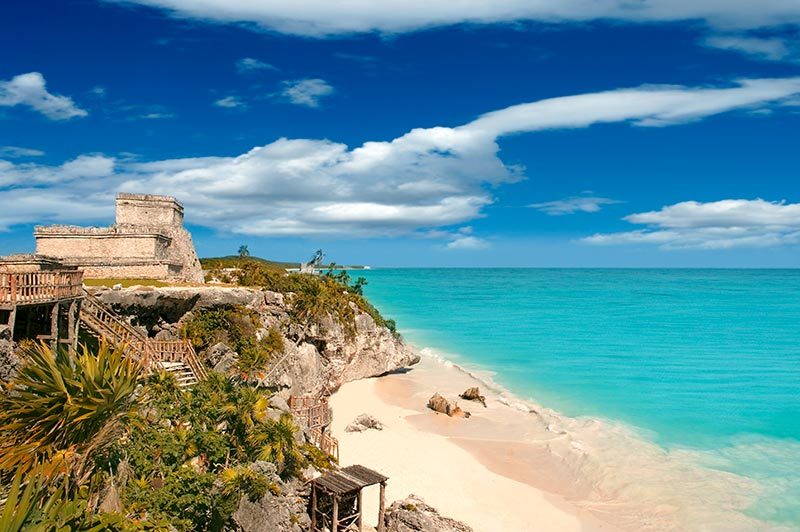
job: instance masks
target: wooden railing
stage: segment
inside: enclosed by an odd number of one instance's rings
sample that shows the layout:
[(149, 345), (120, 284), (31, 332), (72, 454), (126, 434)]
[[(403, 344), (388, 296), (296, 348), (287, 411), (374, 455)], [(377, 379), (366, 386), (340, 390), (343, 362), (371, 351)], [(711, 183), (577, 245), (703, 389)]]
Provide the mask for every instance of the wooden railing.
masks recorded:
[(207, 371), (200, 362), (192, 345), (188, 340), (147, 340), (146, 347), (147, 359), (149, 363), (160, 362), (180, 362), (186, 364), (192, 371), (198, 380), (204, 380), (207, 376)]
[(331, 411), (326, 398), (290, 396), (288, 403), (290, 408), (295, 418), (306, 429), (311, 429), (328, 426), (331, 421)]
[(64, 299), (81, 297), (83, 293), (82, 283), (83, 279), (83, 272), (72, 270), (57, 270), (53, 271), (42, 271), (22, 273), (0, 273), (0, 303), (18, 305), (44, 303)]
[(310, 439), (310, 443), (312, 444), (333, 458), (338, 462), (339, 460), (339, 446), (338, 439), (325, 432), (324, 432), (317, 428), (314, 428), (307, 431), (307, 434)]
[(152, 369), (158, 362), (179, 362), (187, 365), (192, 371), (198, 380), (204, 380), (207, 376), (207, 372), (198, 359), (192, 344), (187, 340), (152, 340), (123, 320), (96, 298), (87, 293), (81, 309), (80, 319), (98, 335), (116, 345), (124, 345), (132, 356), (141, 361), (147, 369)]

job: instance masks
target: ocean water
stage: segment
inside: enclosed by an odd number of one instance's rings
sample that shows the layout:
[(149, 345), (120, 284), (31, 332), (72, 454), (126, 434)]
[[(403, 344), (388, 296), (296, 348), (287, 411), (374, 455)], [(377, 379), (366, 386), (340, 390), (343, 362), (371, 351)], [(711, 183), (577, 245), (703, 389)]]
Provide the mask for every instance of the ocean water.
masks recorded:
[(620, 422), (669, 452), (693, 457), (698, 466), (733, 473), (755, 482), (757, 495), (743, 510), (747, 516), (800, 531), (800, 270), (520, 269), (379, 269), (355, 274), (367, 277), (366, 295), (387, 316), (396, 320), (400, 331), (412, 344), (438, 350), (459, 365), (492, 372), (492, 379), (515, 394), (572, 417), (589, 417)]

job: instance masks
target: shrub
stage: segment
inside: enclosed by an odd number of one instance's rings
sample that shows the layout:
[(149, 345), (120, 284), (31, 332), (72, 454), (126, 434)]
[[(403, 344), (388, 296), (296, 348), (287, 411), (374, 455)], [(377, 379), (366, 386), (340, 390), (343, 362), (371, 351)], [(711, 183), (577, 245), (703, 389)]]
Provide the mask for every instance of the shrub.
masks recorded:
[(46, 466), (43, 470), (50, 479), (65, 475), (73, 476), (78, 485), (82, 485), (94, 471), (94, 459), (120, 435), (135, 403), (134, 393), (141, 370), (140, 365), (129, 358), (123, 358), (121, 349), (113, 349), (103, 342), (95, 354), (84, 345), (81, 353), (72, 360), (66, 350), (54, 351), (43, 343), (25, 351), (26, 362), (10, 385), (10, 392), (0, 397), (0, 472), (6, 473), (30, 471), (39, 466)]

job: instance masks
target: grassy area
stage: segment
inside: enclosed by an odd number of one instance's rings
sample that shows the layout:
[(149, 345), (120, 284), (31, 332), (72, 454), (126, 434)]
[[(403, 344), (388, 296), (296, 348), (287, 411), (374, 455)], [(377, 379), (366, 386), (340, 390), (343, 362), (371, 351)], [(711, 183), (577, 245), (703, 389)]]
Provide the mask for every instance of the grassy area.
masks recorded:
[(151, 286), (158, 287), (171, 286), (171, 284), (163, 281), (148, 279), (115, 279), (111, 278), (109, 279), (84, 279), (83, 283), (87, 286), (99, 286), (112, 287), (119, 284), (126, 288), (138, 285), (145, 286)]
[(257, 257), (241, 257), (237, 255), (230, 255), (232, 256), (204, 258), (200, 259), (201, 264), (204, 269), (236, 268), (240, 267), (244, 264), (251, 263), (255, 263), (261, 265), (278, 269), (299, 268), (300, 263), (273, 261)]

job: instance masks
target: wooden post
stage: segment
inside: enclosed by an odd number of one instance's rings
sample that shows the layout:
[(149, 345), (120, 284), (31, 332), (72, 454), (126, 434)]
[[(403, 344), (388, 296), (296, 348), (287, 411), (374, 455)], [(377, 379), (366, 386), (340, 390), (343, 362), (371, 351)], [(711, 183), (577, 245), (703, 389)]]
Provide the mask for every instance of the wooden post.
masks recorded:
[(60, 302), (56, 302), (53, 306), (51, 312), (50, 335), (50, 345), (54, 350), (58, 348), (59, 326), (59, 322)]
[(357, 494), (357, 510), (358, 514), (357, 521), (357, 525), (359, 532), (361, 532), (363, 528), (362, 504), (362, 490), (360, 489)]
[(317, 518), (317, 495), (316, 484), (312, 483), (311, 500), (312, 515), (311, 516), (311, 531), (316, 532), (317, 530), (316, 522)]
[(78, 323), (77, 317), (79, 310), (79, 299), (73, 299), (69, 307), (68, 314), (67, 334), (67, 338), (69, 345), (69, 349), (71, 353), (75, 353), (77, 349)]
[(380, 489), (379, 510), (377, 532), (384, 532), (384, 524), (385, 502), (385, 493), (386, 481), (380, 483)]
[(14, 331), (15, 327), (17, 310), (17, 306), (15, 305), (11, 308), (8, 325), (10, 331), (11, 339), (14, 340)]
[(333, 495), (332, 523), (331, 532), (338, 532), (339, 528), (338, 515), (338, 511), (339, 501), (337, 495)]

